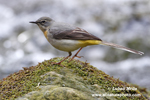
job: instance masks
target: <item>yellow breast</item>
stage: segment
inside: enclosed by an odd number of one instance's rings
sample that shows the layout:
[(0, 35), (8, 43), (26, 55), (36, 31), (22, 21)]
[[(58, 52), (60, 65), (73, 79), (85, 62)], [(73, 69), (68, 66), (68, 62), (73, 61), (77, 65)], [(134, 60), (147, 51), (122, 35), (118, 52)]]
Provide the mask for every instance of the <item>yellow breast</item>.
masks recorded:
[(45, 37), (48, 39), (47, 34), (49, 33), (46, 31), (44, 32), (43, 32)]

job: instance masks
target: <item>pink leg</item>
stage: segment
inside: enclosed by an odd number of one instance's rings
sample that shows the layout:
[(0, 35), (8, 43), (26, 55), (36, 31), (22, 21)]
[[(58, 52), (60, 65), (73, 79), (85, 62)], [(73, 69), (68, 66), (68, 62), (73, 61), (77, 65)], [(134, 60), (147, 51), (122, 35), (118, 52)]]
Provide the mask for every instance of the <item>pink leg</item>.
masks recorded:
[(76, 57), (81, 58), (83, 56), (77, 56), (78, 54), (82, 49), (82, 46), (77, 52), (71, 59), (69, 62), (71, 61)]
[(57, 64), (62, 66), (63, 67), (61, 64), (61, 62), (62, 62), (66, 59), (72, 55), (72, 54), (73, 53), (69, 52), (68, 51), (69, 55), (59, 62), (58, 63), (54, 63), (52, 64)]

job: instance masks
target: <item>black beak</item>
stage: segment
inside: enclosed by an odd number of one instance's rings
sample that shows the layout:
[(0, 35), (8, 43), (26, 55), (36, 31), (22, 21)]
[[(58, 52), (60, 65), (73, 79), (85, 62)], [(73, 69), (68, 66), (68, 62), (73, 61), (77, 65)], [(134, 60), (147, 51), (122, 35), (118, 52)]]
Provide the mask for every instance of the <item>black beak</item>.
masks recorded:
[(29, 23), (37, 24), (39, 22), (30, 21)]

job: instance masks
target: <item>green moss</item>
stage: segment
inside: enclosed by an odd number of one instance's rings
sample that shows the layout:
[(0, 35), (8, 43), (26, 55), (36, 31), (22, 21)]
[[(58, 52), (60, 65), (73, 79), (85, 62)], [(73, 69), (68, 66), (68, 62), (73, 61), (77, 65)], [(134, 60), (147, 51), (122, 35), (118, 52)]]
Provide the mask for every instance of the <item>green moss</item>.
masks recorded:
[[(0, 82), (0, 96), (1, 100), (12, 99), (22, 96), (24, 96), (20, 98), (27, 98), (31, 100), (40, 99), (44, 100), (56, 98), (62, 100), (63, 100), (63, 98), (67, 99), (72, 98), (72, 99), (85, 100), (94, 100), (98, 98), (101, 98), (111, 100), (120, 99), (124, 100), (129, 99), (136, 100), (141, 99), (139, 100), (144, 100), (145, 98), (139, 91), (139, 90), (134, 91), (132, 90), (126, 90), (122, 91), (117, 90), (113, 90), (112, 87), (128, 87), (132, 86), (128, 84), (112, 77), (111, 77), (103, 72), (85, 62), (82, 62), (78, 60), (74, 60), (68, 63), (68, 60), (65, 60), (62, 64), (64, 67), (57, 65), (53, 65), (52, 63), (60, 61), (60, 60), (64, 58), (53, 58), (55, 59), (48, 60), (38, 64), (37, 66), (33, 66), (28, 68), (24, 68), (24, 70), (20, 70), (20, 71), (10, 75), (2, 80)], [(102, 94), (104, 93), (111, 94), (109, 93), (118, 94), (138, 94), (142, 95), (138, 97), (131, 96), (129, 97), (123, 96), (119, 97), (115, 96), (108, 96), (104, 97), (96, 96), (92, 96), (92, 94)], [(25, 95), (26, 93), (26, 97), (24, 97)], [(17, 100), (21, 100), (23, 99), (19, 99)]]

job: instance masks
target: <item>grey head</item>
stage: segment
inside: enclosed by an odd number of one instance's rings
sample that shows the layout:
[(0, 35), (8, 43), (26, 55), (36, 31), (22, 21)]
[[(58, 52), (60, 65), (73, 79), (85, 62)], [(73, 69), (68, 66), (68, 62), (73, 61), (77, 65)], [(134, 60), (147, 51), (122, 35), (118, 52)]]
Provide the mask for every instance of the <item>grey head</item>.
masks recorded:
[(50, 27), (50, 26), (54, 20), (48, 17), (42, 17), (40, 18), (36, 21), (32, 21), (29, 23), (37, 24), (42, 31), (45, 32), (46, 29)]

